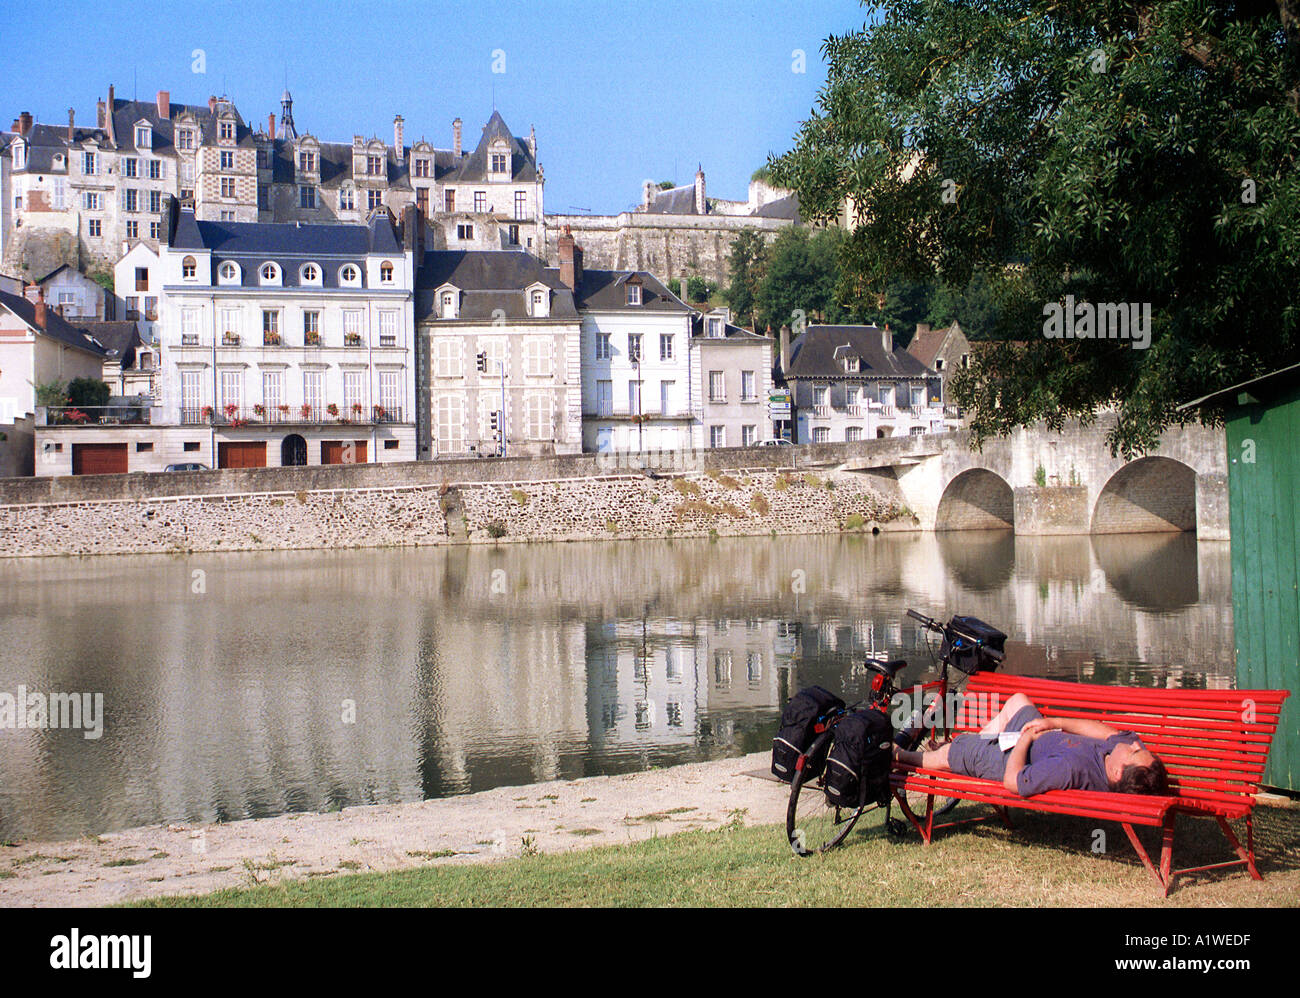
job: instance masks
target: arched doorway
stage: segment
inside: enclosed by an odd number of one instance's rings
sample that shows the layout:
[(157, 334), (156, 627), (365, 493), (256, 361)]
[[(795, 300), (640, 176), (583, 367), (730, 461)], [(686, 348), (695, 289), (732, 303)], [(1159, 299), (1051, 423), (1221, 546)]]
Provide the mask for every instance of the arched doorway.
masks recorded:
[(281, 451), (281, 466), (303, 466), (307, 464), (307, 447), (305, 439), (300, 434), (290, 434), (283, 439)]

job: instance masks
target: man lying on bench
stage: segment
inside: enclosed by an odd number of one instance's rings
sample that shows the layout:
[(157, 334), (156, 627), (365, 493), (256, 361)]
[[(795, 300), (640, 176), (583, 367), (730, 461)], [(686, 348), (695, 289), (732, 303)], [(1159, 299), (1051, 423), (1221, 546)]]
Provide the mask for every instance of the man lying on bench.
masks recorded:
[(1000, 781), (1009, 792), (1027, 797), (1055, 789), (1071, 789), (1152, 794), (1167, 794), (1167, 774), (1163, 763), (1143, 745), (1138, 735), (1130, 731), (1119, 731), (1099, 722), (1074, 718), (1044, 718), (1026, 694), (1016, 692), (980, 733), (962, 734), (937, 749), (923, 752), (905, 751), (895, 744), (894, 759), (906, 765)]

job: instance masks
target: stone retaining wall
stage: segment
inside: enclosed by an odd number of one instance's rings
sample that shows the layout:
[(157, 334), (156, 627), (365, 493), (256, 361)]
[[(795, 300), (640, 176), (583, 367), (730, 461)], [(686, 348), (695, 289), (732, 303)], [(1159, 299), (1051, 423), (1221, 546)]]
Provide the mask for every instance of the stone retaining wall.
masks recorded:
[[(469, 542), (608, 539), (635, 536), (689, 536), (837, 532), (843, 530), (916, 529), (909, 514), (849, 473), (829, 477), (758, 470), (662, 478), (623, 476), (508, 484), (486, 483), (458, 487)], [(0, 557), (376, 547), (449, 543), (444, 486), (190, 496), (20, 505), (0, 508)]]

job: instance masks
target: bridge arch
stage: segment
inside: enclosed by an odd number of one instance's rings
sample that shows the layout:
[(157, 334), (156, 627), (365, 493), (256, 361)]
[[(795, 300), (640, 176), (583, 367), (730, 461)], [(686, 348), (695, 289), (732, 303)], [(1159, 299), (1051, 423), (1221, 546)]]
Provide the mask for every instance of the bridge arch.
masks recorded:
[(937, 507), (934, 530), (938, 531), (955, 530), (1014, 529), (1014, 492), (1003, 476), (983, 468), (973, 468), (962, 472), (952, 479), (944, 490)]
[(1109, 478), (1099, 494), (1094, 507), (1091, 524), (1091, 533), (1128, 533), (1174, 531), (1195, 531), (1197, 524), (1196, 501), (1196, 471), (1183, 462), (1167, 457), (1147, 456), (1124, 465)]

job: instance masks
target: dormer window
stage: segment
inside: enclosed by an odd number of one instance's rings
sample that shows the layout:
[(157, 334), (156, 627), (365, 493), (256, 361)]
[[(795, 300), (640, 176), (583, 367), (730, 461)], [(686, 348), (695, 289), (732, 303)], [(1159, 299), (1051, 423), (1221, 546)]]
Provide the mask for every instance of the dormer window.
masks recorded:
[(393, 283), (394, 271), (393, 264), (386, 262), (381, 265), (380, 272), (380, 279), (382, 284), (389, 284)]
[(428, 178), (431, 176), (430, 169), (430, 159), (422, 157), (414, 159), (414, 176), (422, 178)]
[(195, 280), (197, 269), (196, 260), (193, 256), (186, 256), (182, 262), (182, 276), (184, 280)]
[(846, 373), (858, 373), (860, 369), (860, 358), (853, 356), (847, 356), (843, 358), (844, 369)]
[(367, 174), (373, 176), (381, 176), (385, 174), (383, 160), (382, 156), (373, 155), (367, 156)]
[(239, 284), (240, 274), (239, 268), (234, 262), (226, 261), (220, 267), (218, 273), (220, 283), (227, 284)]
[(268, 262), (262, 265), (260, 272), (261, 283), (264, 285), (279, 284), (280, 280), (280, 268), (276, 264)]
[(321, 270), (314, 262), (303, 265), (300, 271), (300, 282), (302, 285), (315, 286), (320, 286), (321, 282)]
[(453, 290), (442, 291), (439, 297), (439, 318), (452, 319), (457, 317), (458, 294)]
[(316, 172), (316, 156), (314, 152), (307, 151), (299, 152), (299, 171), (307, 173), (312, 173)]
[(935, 362), (934, 369), (937, 371), (943, 371), (944, 361), (942, 358), (937, 358)]
[(340, 269), (339, 276), (340, 285), (347, 287), (360, 287), (360, 269), (353, 265), (345, 265)]
[(640, 306), (642, 303), (642, 288), (640, 282), (629, 282), (626, 286), (626, 301), (628, 306)]
[(186, 151), (191, 151), (194, 147), (194, 132), (189, 129), (181, 129), (176, 134), (176, 145), (179, 150)]
[(235, 128), (233, 120), (225, 119), (219, 122), (219, 140), (233, 140)]
[(708, 336), (711, 338), (723, 338), (723, 323), (721, 318), (711, 317), (707, 321)]
[(505, 173), (508, 169), (507, 161), (509, 157), (504, 153), (493, 153), (491, 156), (491, 173)]
[(150, 126), (146, 125), (138, 125), (135, 129), (135, 144), (138, 149), (148, 149), (152, 147), (152, 130)]
[(16, 170), (24, 169), (26, 164), (26, 143), (20, 139), (13, 145), (13, 168)]

